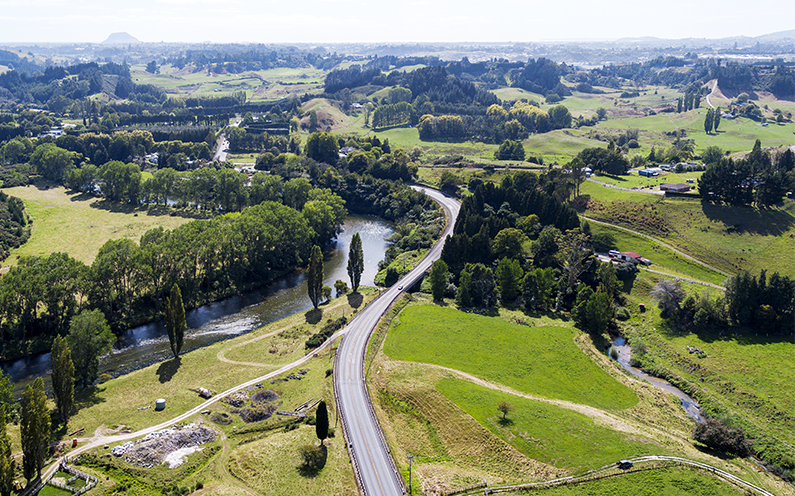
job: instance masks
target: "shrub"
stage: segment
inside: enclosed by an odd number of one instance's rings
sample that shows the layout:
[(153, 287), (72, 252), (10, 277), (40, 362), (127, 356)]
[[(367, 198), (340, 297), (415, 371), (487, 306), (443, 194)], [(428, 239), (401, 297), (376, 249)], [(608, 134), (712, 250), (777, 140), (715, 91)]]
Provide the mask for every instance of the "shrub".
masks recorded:
[(617, 360), (619, 356), (618, 350), (613, 346), (611, 346), (610, 351), (610, 356), (615, 360)]
[(627, 308), (624, 307), (620, 307), (616, 309), (615, 315), (616, 319), (623, 321), (629, 320), (630, 316), (630, 314)]
[(700, 442), (711, 448), (724, 453), (737, 455), (743, 457), (749, 456), (751, 452), (750, 448), (751, 444), (750, 440), (746, 439), (744, 431), (739, 428), (732, 429), (715, 419), (709, 418), (704, 422), (697, 425), (694, 430), (693, 437), (696, 441)]

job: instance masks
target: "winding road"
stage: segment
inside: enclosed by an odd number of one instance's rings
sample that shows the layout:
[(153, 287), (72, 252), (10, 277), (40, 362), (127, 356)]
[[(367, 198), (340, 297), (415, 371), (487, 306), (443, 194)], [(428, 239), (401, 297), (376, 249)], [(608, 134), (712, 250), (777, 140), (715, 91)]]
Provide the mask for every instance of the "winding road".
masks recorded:
[(460, 207), (459, 203), (437, 191), (419, 187), (414, 188), (424, 192), (443, 206), (448, 217), (447, 226), (441, 237), (422, 261), (396, 284), (386, 291), (357, 315), (344, 330), (345, 334), (338, 349), (334, 374), (334, 389), (347, 443), (360, 491), (363, 495), (400, 495), (405, 493), (403, 482), (397, 471), (380, 426), (373, 411), (364, 377), (365, 355), (370, 335), (384, 314), (404, 290), (419, 280), (435, 260), (440, 259), (445, 237), (452, 232)]
[[(395, 495), (404, 494), (402, 480), (397, 474), (379, 425), (375, 419), (364, 382), (364, 355), (369, 337), (382, 316), (403, 291), (403, 287), (411, 287), (440, 255), (446, 236), (451, 233), (459, 210), (459, 203), (437, 191), (414, 185), (415, 190), (422, 191), (442, 205), (448, 218), (447, 226), (440, 239), (431, 249), (424, 259), (395, 285), (384, 292), (354, 317), (347, 326), (334, 334), (322, 345), (301, 358), (268, 373), (245, 382), (216, 395), (184, 413), (162, 423), (131, 433), (109, 436), (97, 436), (69, 452), (68, 457), (73, 458), (88, 451), (107, 444), (131, 440), (165, 429), (175, 424), (189, 419), (227, 396), (251, 386), (271, 379), (302, 365), (327, 348), (340, 337), (344, 337), (337, 355), (337, 368), (335, 372), (335, 390), (352, 461), (362, 493), (368, 495), (374, 494)], [(39, 483), (30, 484), (20, 495), (27, 496), (34, 494), (59, 469), (61, 458), (43, 471)]]

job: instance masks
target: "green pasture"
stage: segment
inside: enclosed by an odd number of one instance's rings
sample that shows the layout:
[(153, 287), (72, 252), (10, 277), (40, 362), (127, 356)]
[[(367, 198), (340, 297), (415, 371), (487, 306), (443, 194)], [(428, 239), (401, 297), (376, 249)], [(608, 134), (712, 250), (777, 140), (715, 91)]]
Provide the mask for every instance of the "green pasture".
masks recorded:
[(41, 188), (36, 186), (26, 186), (4, 189), (7, 194), (21, 198), (32, 221), (32, 234), (30, 240), (18, 249), (13, 250), (5, 263), (14, 264), (18, 256), (32, 255), (47, 256), (54, 252), (64, 252), (85, 263), (90, 264), (103, 244), (110, 239), (130, 238), (137, 242), (147, 230), (158, 227), (173, 229), (192, 219), (180, 215), (170, 216), (168, 212), (152, 211), (107, 201), (101, 198), (71, 192), (62, 187)]
[(612, 410), (628, 408), (637, 403), (637, 397), (587, 358), (573, 341), (578, 332), (571, 328), (547, 326), (531, 327), (508, 323), (498, 317), (488, 317), (430, 305), (406, 308), (399, 316), (399, 323), (390, 331), (384, 346), (385, 355), (397, 360), (436, 364), (476, 375), (490, 381), (505, 385), (527, 393), (576, 402)]
[[(725, 272), (732, 274), (745, 270), (757, 273), (762, 269), (787, 275), (795, 275), (795, 203), (788, 201), (776, 207), (761, 209), (749, 206), (738, 207), (702, 202), (698, 199), (671, 197), (666, 199), (646, 193), (622, 191), (587, 181), (581, 185), (581, 194), (590, 196), (591, 202), (584, 214), (606, 222), (641, 231), (665, 242)], [(694, 266), (690, 270), (674, 262), (670, 267), (685, 275), (691, 274), (694, 278), (720, 284), (723, 279), (718, 280)], [(662, 224), (669, 230), (665, 233), (653, 226)], [(633, 213), (633, 207), (645, 211)], [(605, 176), (598, 176), (596, 180), (603, 180)], [(630, 201), (634, 206), (624, 204)]]
[[(623, 458), (653, 454), (663, 454), (666, 450), (650, 439), (625, 434), (596, 423), (589, 417), (560, 407), (492, 390), (465, 381), (454, 379), (443, 379), (435, 385), (439, 391), (494, 434), (501, 438), (522, 453), (534, 459), (553, 466), (575, 472), (596, 468)], [(496, 406), (504, 401), (513, 407), (504, 421)]]
[[(598, 175), (591, 177), (596, 181), (603, 183), (610, 184), (623, 188), (634, 188), (655, 191), (659, 191), (659, 185), (664, 183), (683, 184), (688, 184), (693, 192), (697, 191), (697, 181), (704, 171), (678, 173), (674, 172), (664, 172), (660, 175), (655, 177), (647, 177), (641, 176), (635, 172), (627, 175), (618, 176), (602, 175)], [(687, 179), (692, 179), (693, 183), (687, 183)]]
[(552, 488), (527, 491), (519, 494), (537, 494), (545, 496), (597, 496), (601, 495), (622, 496), (679, 496), (683, 495), (694, 496), (738, 496), (747, 494), (740, 489), (723, 482), (705, 473), (687, 468), (670, 467), (630, 472), (617, 476), (575, 484), (570, 484)]
[[(606, 232), (614, 236), (618, 250), (623, 252), (630, 251), (635, 252), (652, 261), (651, 269), (676, 276), (680, 276), (720, 285), (724, 283), (726, 276), (711, 270), (670, 250), (647, 238), (635, 235), (623, 230), (591, 223), (593, 234)], [(641, 271), (646, 270), (640, 266)]]

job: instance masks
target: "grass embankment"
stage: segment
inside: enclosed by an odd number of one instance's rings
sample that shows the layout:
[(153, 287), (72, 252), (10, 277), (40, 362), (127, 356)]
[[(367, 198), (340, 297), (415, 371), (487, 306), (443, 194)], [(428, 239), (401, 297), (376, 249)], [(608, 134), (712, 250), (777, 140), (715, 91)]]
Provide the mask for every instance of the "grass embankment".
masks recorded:
[(547, 489), (525, 491), (520, 494), (537, 494), (545, 496), (591, 496), (608, 495), (615, 496), (679, 496), (685, 494), (689, 496), (730, 496), (747, 494), (743, 490), (725, 483), (704, 473), (695, 470), (675, 468), (664, 468), (629, 472), (620, 476)]
[[(676, 454), (716, 465), (764, 486), (781, 488), (757, 467), (742, 460), (722, 460), (694, 448), (690, 439), (692, 420), (686, 417), (675, 397), (629, 377), (592, 344), (588, 336), (566, 327), (572, 324), (546, 317), (530, 318), (520, 312), (500, 309), (497, 317), (484, 317), (427, 304), (427, 299), (415, 295), (402, 302), (383, 345), (384, 353), (375, 356), (367, 370), (375, 407), (398, 466), (407, 478), (406, 454), (414, 455), (414, 491), (444, 491), (484, 481), (491, 485), (544, 480), (601, 466), (617, 459), (642, 454)], [(616, 398), (602, 409), (586, 406), (595, 383), (601, 388), (625, 391), (634, 398), (634, 406), (618, 410)], [(504, 422), (496, 407), (501, 400), (514, 406)], [(633, 290), (651, 287), (643, 274)], [(582, 360), (590, 366), (584, 371), (570, 364)], [(553, 399), (564, 395), (580, 399), (569, 403)], [(568, 336), (568, 344), (558, 343), (557, 337)], [(382, 338), (383, 328), (376, 333), (377, 344)]]
[(5, 188), (7, 194), (21, 198), (32, 221), (32, 235), (27, 243), (12, 252), (5, 264), (15, 264), (18, 256), (32, 255), (47, 256), (55, 252), (64, 252), (87, 264), (91, 263), (102, 245), (110, 239), (130, 238), (137, 242), (147, 230), (158, 227), (172, 229), (192, 220), (182, 216), (174, 216), (106, 201), (100, 198), (69, 192), (63, 187), (40, 188), (35, 186)]
[(507, 322), (497, 317), (487, 317), (435, 306), (416, 306), (404, 310), (399, 317), (401, 323), (392, 329), (384, 347), (386, 355), (397, 360), (436, 364), (465, 372), (532, 394), (586, 404), (606, 409), (620, 409), (630, 407), (637, 403), (637, 397), (628, 389), (614, 380), (585, 356), (573, 342), (577, 332), (571, 328), (547, 326), (530, 328)]
[[(788, 200), (776, 207), (761, 209), (749, 206), (741, 207), (703, 203), (699, 199), (676, 198), (663, 198), (642, 193), (622, 191), (587, 182), (581, 186), (581, 194), (590, 196), (588, 207), (582, 214), (602, 221), (636, 230), (652, 236), (726, 273), (733, 274), (746, 270), (756, 273), (764, 268), (771, 273), (776, 271), (784, 275), (795, 275), (795, 202)], [(653, 258), (636, 249), (630, 249), (645, 256), (655, 262)], [(694, 278), (702, 279), (703, 273)], [(714, 278), (705, 280), (715, 283)]]
[[(364, 299), (341, 297), (322, 307), (322, 318), (315, 312), (300, 313), (271, 324), (248, 334), (185, 354), (178, 361), (170, 360), (118, 377), (78, 395), (78, 412), (70, 421), (69, 432), (84, 427), (86, 434), (109, 434), (123, 430), (136, 430), (160, 423), (203, 402), (195, 389), (203, 387), (219, 392), (244, 381), (264, 374), (305, 354), (304, 341), (331, 319), (344, 315), (351, 316), (375, 295), (368, 292)], [(314, 429), (290, 417), (274, 416), (266, 420), (248, 424), (231, 411), (233, 407), (222, 401), (209, 406), (209, 415), (197, 415), (198, 419), (212, 425), (221, 432), (220, 440), (206, 446), (204, 454), (192, 454), (188, 460), (198, 460), (181, 472), (160, 467), (149, 470), (132, 468), (117, 460), (107, 468), (94, 466), (94, 473), (131, 487), (126, 494), (156, 495), (163, 484), (193, 485), (201, 480), (207, 494), (273, 494), (276, 488), (289, 488), (288, 494), (347, 494), (356, 489), (340, 430), (339, 437), (327, 442), (328, 452), (325, 468), (309, 474), (300, 470), (298, 447), (312, 442)], [(263, 386), (279, 394), (276, 404), (282, 410), (291, 410), (311, 399), (325, 399), (329, 404), (332, 428), (336, 418), (331, 378), (326, 371), (332, 367), (331, 355), (327, 350), (304, 365), (302, 379), (286, 379), (288, 373)], [(152, 408), (139, 410), (161, 397), (167, 400), (167, 410), (158, 413)], [(100, 449), (94, 452), (103, 455), (106, 450)], [(226, 414), (221, 422), (215, 420)]]
[[(659, 318), (659, 312), (650, 301), (649, 291), (657, 280), (666, 278), (644, 275), (635, 286), (631, 298), (633, 302), (645, 302), (652, 310), (621, 325), (622, 331), (634, 346), (648, 350), (641, 363), (657, 374), (667, 377), (697, 399), (707, 414), (725, 419), (734, 425), (743, 427), (755, 441), (754, 450), (791, 465), (795, 459), (795, 420), (790, 412), (795, 411), (795, 394), (790, 386), (795, 379), (795, 367), (791, 359), (795, 352), (792, 336), (774, 338), (738, 328), (721, 331), (704, 329), (685, 333)], [(700, 358), (687, 352), (687, 346), (698, 347), (706, 353), (706, 357)]]
[[(355, 298), (350, 299), (356, 306), (351, 306), (347, 297), (336, 298), (331, 304), (321, 306), (322, 318), (315, 312), (300, 313), (270, 324), (248, 334), (199, 349), (183, 355), (177, 360), (171, 359), (119, 377), (79, 393), (76, 397), (78, 412), (70, 421), (69, 431), (85, 428), (87, 434), (92, 434), (97, 428), (123, 425), (134, 431), (163, 421), (198, 405), (203, 401), (196, 392), (197, 388), (204, 387), (218, 393), (242, 382), (265, 374), (295, 360), (307, 352), (303, 346), (307, 338), (318, 331), (328, 320), (340, 317), (344, 313), (349, 318), (374, 296), (371, 292), (361, 301)], [(151, 406), (156, 398), (165, 398), (168, 405), (165, 411), (157, 412), (152, 408), (138, 411), (141, 407)], [(325, 352), (318, 360), (318, 367), (330, 368), (329, 354)]]
[[(643, 441), (632, 439), (625, 434), (596, 423), (587, 416), (556, 406), (488, 389), (465, 381), (453, 379), (443, 379), (436, 384), (436, 388), (480, 424), (525, 455), (549, 465), (575, 472), (610, 463), (618, 459), (660, 452), (661, 448), (649, 440)], [(503, 401), (510, 404), (513, 410), (503, 419), (496, 407)]]

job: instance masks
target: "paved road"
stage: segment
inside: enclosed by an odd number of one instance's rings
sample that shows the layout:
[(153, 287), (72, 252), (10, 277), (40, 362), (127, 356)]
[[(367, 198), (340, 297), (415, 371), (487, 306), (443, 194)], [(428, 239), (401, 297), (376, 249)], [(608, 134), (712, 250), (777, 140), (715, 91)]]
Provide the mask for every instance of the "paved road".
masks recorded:
[(402, 292), (416, 282), (435, 260), (440, 258), (444, 240), (452, 231), (460, 206), (457, 201), (447, 197), (437, 191), (416, 187), (432, 197), (444, 207), (448, 216), (448, 223), (440, 241), (436, 243), (424, 259), (408, 274), (358, 314), (345, 329), (345, 334), (338, 349), (334, 377), (334, 386), (344, 431), (360, 490), (365, 495), (404, 495), (404, 485), (398, 473), (378, 422), (374, 414), (364, 379), (365, 354), (369, 337), (383, 315)]
[[(229, 142), (226, 138), (223, 132), (219, 137), (217, 147), (213, 157), (213, 161), (225, 162), (227, 160), (229, 152)], [(239, 126), (242, 121), (238, 120), (231, 126)]]
[[(342, 416), (354, 435), (365, 430), (357, 424), (360, 418), (377, 428), (375, 432), (370, 431), (365, 441), (372, 443), (372, 455), (387, 453), (387, 447), (382, 441), (381, 432), (373, 416), (363, 379), (363, 363), (364, 349), (371, 333), (381, 316), (402, 291), (398, 287), (409, 287), (429, 268), (432, 262), (440, 257), (444, 238), (451, 232), (459, 210), (459, 203), (435, 190), (419, 187), (414, 188), (423, 191), (443, 205), (448, 216), (448, 225), (441, 239), (421, 262), (397, 284), (385, 292), (363, 310), (344, 328), (333, 335), (320, 347), (299, 359), (276, 370), (233, 387), (219, 394), (184, 413), (156, 425), (129, 434), (95, 437), (83, 441), (80, 446), (68, 453), (70, 459), (90, 450), (108, 444), (135, 439), (156, 431), (162, 430), (174, 424), (187, 420), (227, 396), (250, 386), (266, 381), (300, 366), (322, 351), (338, 338), (350, 333), (354, 338), (343, 340), (340, 350), (359, 355), (358, 368), (347, 369), (350, 382), (340, 387), (335, 383), (335, 389), (347, 393), (340, 396), (347, 401), (351, 399), (352, 386), (357, 386), (360, 391), (365, 391), (364, 396), (356, 396), (351, 411)], [(369, 490), (365, 490), (365, 494), (402, 494), (402, 483), (393, 474), (389, 492)], [(59, 459), (43, 472), (41, 478), (44, 482), (59, 469)], [(358, 462), (361, 458), (363, 464), (368, 460), (359, 453), (355, 453), (351, 446), (351, 457)], [(386, 454), (386, 464), (390, 469), (382, 469), (382, 475), (388, 476), (389, 470), (394, 470), (388, 454)], [(21, 495), (35, 494), (35, 484), (29, 486)], [(338, 352), (338, 366), (346, 367), (347, 359), (341, 360)], [(335, 371), (335, 378), (342, 375)], [(366, 442), (362, 442), (359, 446), (367, 446)], [(351, 362), (356, 362), (356, 358), (351, 358)], [(370, 481), (372, 477), (365, 479)]]
[(706, 96), (706, 101), (708, 105), (712, 108), (717, 108), (712, 104), (711, 99), (711, 97), (717, 92), (718, 88), (718, 81), (716, 78), (713, 88), (712, 88), (710, 93)]

